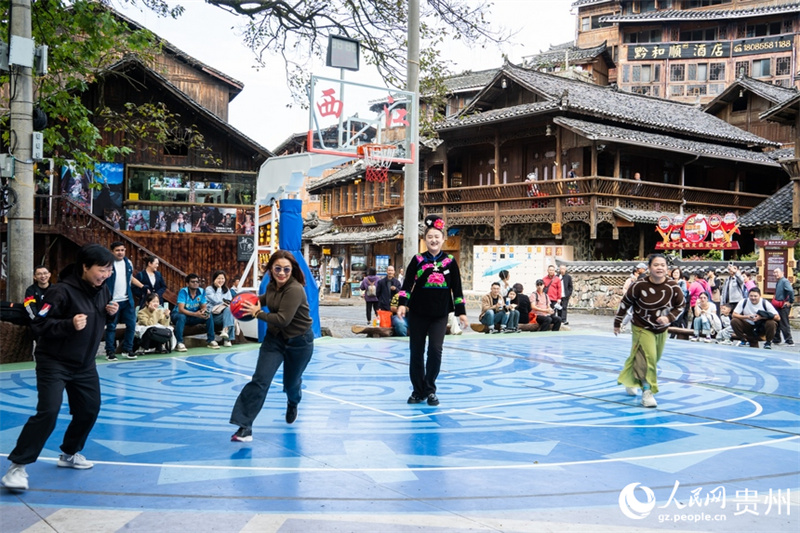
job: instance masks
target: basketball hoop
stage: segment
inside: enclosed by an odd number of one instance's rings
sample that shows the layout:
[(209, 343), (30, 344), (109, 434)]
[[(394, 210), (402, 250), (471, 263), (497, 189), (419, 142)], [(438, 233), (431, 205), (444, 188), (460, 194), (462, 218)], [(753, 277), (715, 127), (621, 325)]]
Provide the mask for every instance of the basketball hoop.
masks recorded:
[(386, 182), (388, 179), (388, 172), (391, 161), (397, 150), (396, 146), (389, 144), (364, 144), (357, 147), (358, 154), (363, 158), (366, 167), (365, 180), (373, 182)]

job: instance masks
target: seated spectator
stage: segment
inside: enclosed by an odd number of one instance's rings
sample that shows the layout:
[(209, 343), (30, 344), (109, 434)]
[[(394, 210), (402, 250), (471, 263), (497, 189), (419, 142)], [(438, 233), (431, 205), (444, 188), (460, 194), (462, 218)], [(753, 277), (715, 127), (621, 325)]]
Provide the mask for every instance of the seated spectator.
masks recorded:
[(35, 319), (40, 309), (46, 292), (50, 286), (51, 273), (46, 266), (42, 265), (34, 267), (34, 283), (26, 288), (24, 302), (24, 306), (31, 320)]
[(717, 334), (716, 339), (719, 344), (732, 345), (733, 328), (731, 326), (731, 315), (734, 305), (729, 303), (720, 305), (720, 319), (722, 330)]
[(212, 283), (205, 290), (205, 295), (207, 303), (211, 310), (211, 314), (215, 327), (222, 327), (221, 336), (225, 347), (231, 347), (231, 340), (235, 335), (235, 320), (230, 310), (230, 304), (233, 298), (233, 294), (227, 286), (227, 276), (225, 272), (221, 270), (217, 270), (211, 275)]
[(530, 323), (531, 302), (528, 296), (524, 294), (524, 288), (522, 284), (516, 283), (513, 287), (516, 297), (512, 303), (515, 303), (520, 314), (519, 319), (519, 324), (526, 324)]
[(765, 334), (766, 341), (764, 345), (764, 349), (772, 349), (771, 341), (775, 335), (780, 317), (771, 303), (763, 299), (759, 287), (753, 287), (748, 294), (748, 298), (741, 301), (737, 304), (732, 314), (731, 326), (737, 337), (741, 339), (740, 346), (748, 346), (758, 348), (760, 337)]
[(545, 285), (543, 280), (540, 279), (536, 281), (536, 291), (531, 298), (531, 309), (536, 314), (539, 331), (559, 331), (561, 324), (561, 319), (557, 312), (551, 308), (549, 298), (547, 294), (544, 290)]
[(508, 291), (506, 298), (506, 311), (509, 317), (506, 332), (517, 332), (520, 320), (520, 312), (517, 307), (516, 298), (517, 300), (517, 295), (513, 288)]
[(708, 294), (704, 292), (698, 295), (697, 299), (697, 303), (694, 310), (694, 317), (693, 324), (694, 336), (689, 339), (692, 341), (700, 341), (701, 339), (705, 342), (712, 342), (712, 336), (722, 329), (721, 322), (717, 314), (717, 309), (715, 303), (708, 300)]
[(175, 334), (177, 342), (176, 351), (183, 352), (187, 351), (184, 341), (184, 330), (186, 326), (206, 324), (208, 347), (214, 349), (219, 349), (219, 345), (215, 340), (214, 320), (207, 308), (205, 293), (200, 287), (200, 280), (198, 274), (191, 273), (186, 276), (187, 286), (180, 289), (177, 299), (177, 306), (170, 315), (175, 328)]
[(501, 287), (499, 282), (492, 282), (490, 293), (483, 296), (481, 302), (481, 312), (479, 318), (480, 322), (486, 327), (486, 333), (494, 333), (498, 327), (500, 332), (504, 332), (508, 321), (508, 315), (505, 310), (505, 304), (504, 300), (500, 294)]
[(399, 302), (399, 293), (395, 293), (390, 302), (390, 309), (392, 313), (392, 327), (394, 336), (404, 337), (408, 336), (408, 322), (406, 317), (401, 317), (397, 315), (397, 309)]
[(167, 286), (163, 279), (162, 275), (158, 270), (161, 261), (155, 256), (148, 256), (145, 261), (145, 269), (139, 272), (134, 277), (142, 284), (141, 288), (132, 285), (133, 294), (141, 309), (145, 304), (145, 297), (151, 293), (155, 293), (159, 299), (159, 305), (164, 303), (163, 295), (167, 288)]
[(140, 340), (140, 348), (144, 351), (160, 348), (159, 353), (167, 353), (174, 347), (175, 341), (173, 332), (167, 312), (160, 304), (159, 298), (157, 294), (152, 292), (145, 297), (144, 306), (138, 311), (137, 316), (136, 335)]

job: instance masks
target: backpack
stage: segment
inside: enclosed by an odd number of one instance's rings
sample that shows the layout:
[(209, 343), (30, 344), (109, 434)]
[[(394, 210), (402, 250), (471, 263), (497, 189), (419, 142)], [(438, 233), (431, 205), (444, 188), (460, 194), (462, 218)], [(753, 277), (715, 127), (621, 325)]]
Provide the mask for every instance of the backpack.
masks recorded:
[(376, 283), (368, 281), (368, 286), (366, 290), (366, 295), (370, 297), (375, 297), (377, 293), (376, 292)]
[(18, 325), (26, 326), (31, 324), (31, 318), (27, 312), (23, 304), (14, 302), (2, 301), (0, 304), (0, 320)]
[(141, 337), (140, 344), (141, 349), (146, 350), (153, 348), (160, 349), (166, 349), (167, 353), (171, 352), (172, 329), (154, 326), (148, 328)]

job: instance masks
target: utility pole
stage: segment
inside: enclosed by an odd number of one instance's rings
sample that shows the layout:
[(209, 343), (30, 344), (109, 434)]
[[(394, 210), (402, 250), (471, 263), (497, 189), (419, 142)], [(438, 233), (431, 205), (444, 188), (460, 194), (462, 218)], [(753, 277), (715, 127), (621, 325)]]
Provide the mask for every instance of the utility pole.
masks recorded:
[(413, 163), (406, 163), (404, 181), (405, 185), (404, 202), (404, 231), (403, 264), (408, 265), (419, 248), (419, 228), (418, 224), (419, 214), (419, 116), (420, 109), (419, 100), (419, 72), (420, 68), (419, 57), (420, 50), (419, 9), (419, 0), (408, 0), (408, 44), (407, 67), (407, 91), (414, 93), (416, 107), (413, 111), (410, 126), (412, 130), (411, 141), (416, 150)]
[[(9, 211), (7, 243), (8, 263), (7, 296), (10, 301), (23, 302), (25, 289), (32, 281), (34, 238), (33, 224), (34, 192), (33, 165), (32, 155), (33, 109), (32, 67), (16, 65), (11, 67), (11, 76), (12, 98), (10, 104), (10, 123), (11, 133), (9, 147), (15, 161), (14, 179), (10, 183), (17, 196), (17, 204)], [(31, 0), (12, 0), (10, 34), (12, 39), (16, 37), (27, 39), (32, 39), (31, 10)]]

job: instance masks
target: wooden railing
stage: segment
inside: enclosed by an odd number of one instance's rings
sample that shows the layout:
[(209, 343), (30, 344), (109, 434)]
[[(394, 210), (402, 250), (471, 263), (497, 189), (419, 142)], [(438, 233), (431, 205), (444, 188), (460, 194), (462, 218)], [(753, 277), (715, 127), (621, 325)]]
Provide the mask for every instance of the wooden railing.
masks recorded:
[[(141, 245), (83, 207), (63, 196), (35, 196), (34, 225), (49, 227), (81, 246), (88, 244), (99, 244), (107, 247), (116, 240), (126, 244), (126, 255), (134, 265), (134, 271), (138, 271), (136, 267), (144, 264), (145, 258), (152, 255), (158, 257), (150, 250)], [(160, 265), (159, 269), (168, 287), (183, 287), (185, 283), (185, 273), (159, 256)], [(176, 294), (169, 290), (164, 295), (166, 300), (175, 305)]]
[(420, 191), (420, 203), (430, 212), (444, 212), (456, 216), (470, 216), (494, 213), (496, 209), (502, 214), (524, 211), (555, 210), (557, 201), (559, 209), (591, 209), (595, 206), (608, 208), (627, 207), (667, 212), (679, 212), (682, 203), (684, 212), (695, 212), (708, 213), (729, 210), (750, 210), (768, 197), (768, 195), (646, 182), (606, 177), (584, 177), (580, 178), (430, 190)]

